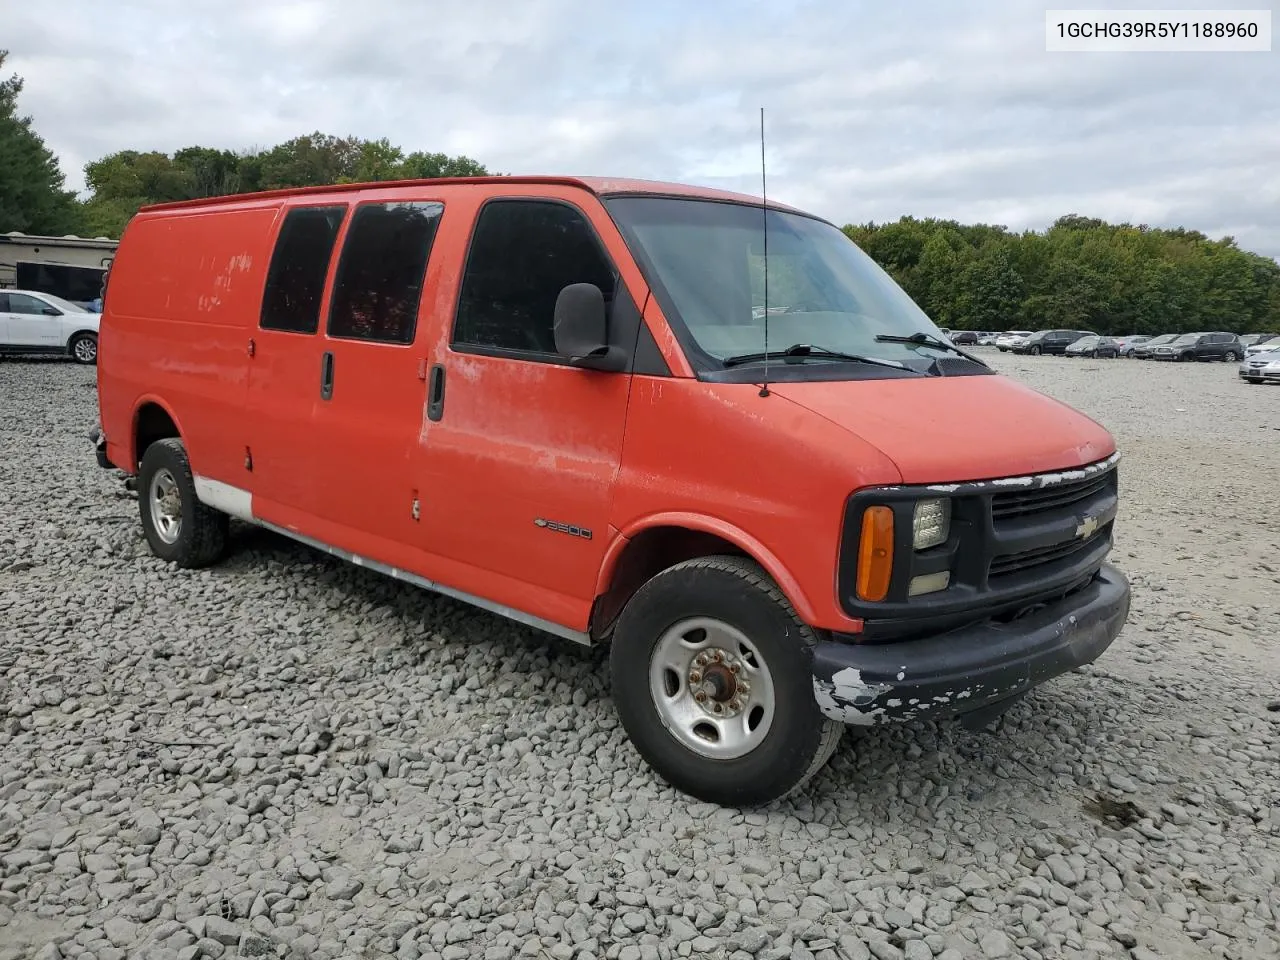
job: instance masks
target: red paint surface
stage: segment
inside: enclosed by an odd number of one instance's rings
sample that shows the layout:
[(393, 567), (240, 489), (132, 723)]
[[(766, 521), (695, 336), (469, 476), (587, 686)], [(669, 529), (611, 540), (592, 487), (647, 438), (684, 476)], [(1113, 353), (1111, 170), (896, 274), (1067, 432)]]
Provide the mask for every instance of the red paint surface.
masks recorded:
[(901, 473), (904, 484), (960, 482), (1072, 469), (1105, 458), (1115, 451), (1115, 441), (1104, 428), (1080, 412), (1002, 375), (831, 383), (790, 383), (771, 385), (770, 390), (831, 421), (843, 425), (891, 459)]

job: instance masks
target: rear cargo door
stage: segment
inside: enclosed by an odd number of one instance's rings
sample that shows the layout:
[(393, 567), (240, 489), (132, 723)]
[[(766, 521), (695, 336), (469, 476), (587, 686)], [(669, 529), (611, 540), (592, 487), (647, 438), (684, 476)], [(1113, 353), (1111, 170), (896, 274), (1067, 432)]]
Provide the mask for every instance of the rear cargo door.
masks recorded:
[(282, 209), (262, 300), (258, 329), (251, 331), (247, 410), (250, 419), (244, 426), (246, 466), (250, 466), (254, 516), (298, 532), (312, 532), (311, 521), (325, 477), (315, 470), (318, 444), (312, 421), (320, 400), (323, 349), (319, 330), (327, 283), (348, 204), (328, 201), (320, 205), (298, 205)]
[(419, 314), (424, 292), (438, 286), (440, 271), (432, 261), (432, 250), (446, 205), (436, 199), (396, 199), (363, 200), (353, 211), (335, 271), (317, 367), (313, 372), (312, 462), (314, 512), (322, 539), (338, 548), (402, 568), (418, 569), (421, 561), (420, 526), (421, 498), (414, 454), (422, 424), (426, 373), (414, 342), (421, 336)]

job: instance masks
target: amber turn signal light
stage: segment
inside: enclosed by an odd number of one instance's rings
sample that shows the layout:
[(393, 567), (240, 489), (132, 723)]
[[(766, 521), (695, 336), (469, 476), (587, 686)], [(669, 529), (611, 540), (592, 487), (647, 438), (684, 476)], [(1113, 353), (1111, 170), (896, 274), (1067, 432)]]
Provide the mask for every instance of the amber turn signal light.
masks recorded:
[(856, 584), (856, 588), (859, 599), (874, 602), (883, 601), (887, 595), (892, 572), (894, 527), (892, 510), (885, 506), (870, 506), (864, 511), (861, 529)]

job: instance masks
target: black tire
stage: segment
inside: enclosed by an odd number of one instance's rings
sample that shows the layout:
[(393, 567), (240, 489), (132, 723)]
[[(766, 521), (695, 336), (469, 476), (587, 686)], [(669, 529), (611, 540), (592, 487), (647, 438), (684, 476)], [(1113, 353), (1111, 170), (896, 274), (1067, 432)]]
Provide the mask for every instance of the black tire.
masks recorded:
[[(786, 598), (760, 566), (750, 559), (734, 556), (710, 556), (683, 562), (653, 577), (637, 591), (620, 615), (613, 636), (610, 662), (613, 698), (624, 730), (643, 759), (670, 785), (702, 801), (729, 806), (754, 806), (780, 799), (800, 788), (825, 765), (836, 748), (845, 727), (819, 713), (814, 694), (810, 664), (815, 635), (797, 616)], [(650, 687), (650, 666), (663, 636), (685, 619), (713, 618), (744, 634), (756, 648), (773, 681), (773, 718), (761, 741), (742, 756), (718, 760), (695, 752), (665, 726)]]
[(1223, 357), (1226, 362), (1238, 362), (1241, 358), (1237, 352), (1228, 350)]
[(1026, 351), (1031, 355), (1040, 355), (1042, 351), (1039, 346), (1033, 346)]
[[(143, 455), (137, 482), (139, 509), (144, 533), (153, 554), (182, 568), (198, 568), (210, 566), (223, 556), (228, 541), (229, 517), (199, 501), (196, 495), (192, 473), (183, 442), (175, 437), (152, 442)], [(181, 510), (175, 537), (168, 540), (158, 529), (152, 508), (153, 482), (163, 472), (172, 479)]]
[(98, 339), (93, 333), (78, 333), (68, 342), (68, 353), (78, 363), (88, 365), (97, 365)]

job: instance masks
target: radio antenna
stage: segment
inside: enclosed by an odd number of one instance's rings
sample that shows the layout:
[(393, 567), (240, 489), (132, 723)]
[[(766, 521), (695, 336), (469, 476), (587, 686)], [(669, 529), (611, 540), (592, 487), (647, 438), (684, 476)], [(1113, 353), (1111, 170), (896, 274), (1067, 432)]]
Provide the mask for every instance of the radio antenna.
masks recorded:
[(764, 397), (769, 396), (769, 351), (768, 344), (769, 302), (768, 291), (769, 287), (768, 264), (768, 218), (765, 149), (764, 106), (760, 107), (760, 136), (761, 158), (763, 236), (763, 278), (764, 334), (763, 381), (759, 396)]

